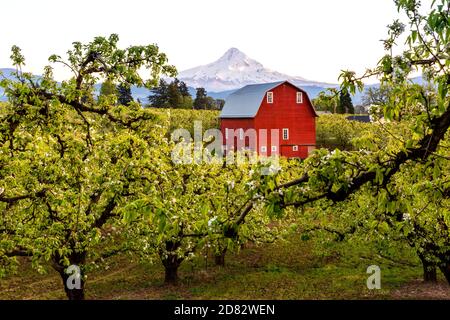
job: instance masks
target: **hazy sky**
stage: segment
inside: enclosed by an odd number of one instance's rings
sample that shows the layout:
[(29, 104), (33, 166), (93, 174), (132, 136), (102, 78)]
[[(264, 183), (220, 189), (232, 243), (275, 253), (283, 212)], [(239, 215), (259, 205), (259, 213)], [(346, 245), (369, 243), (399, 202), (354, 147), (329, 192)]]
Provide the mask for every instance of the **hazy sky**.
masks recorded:
[[(398, 15), (393, 0), (278, 0), (274, 1), (224, 0), (164, 0), (154, 1), (126, 0), (116, 1), (83, 0), (71, 1), (42, 0), (36, 1), (7, 0), (0, 2), (1, 21), (0, 42), (0, 67), (10, 67), (10, 48), (14, 43), (22, 48), (27, 60), (27, 71), (41, 73), (49, 55), (55, 53), (63, 55), (70, 47), (73, 41), (89, 41), (95, 36), (119, 33), (121, 46), (155, 43), (169, 56), (169, 62), (182, 70), (217, 60), (229, 47), (236, 47), (252, 58), (262, 63), (267, 67), (287, 74), (301, 76), (312, 80), (336, 82), (341, 69), (350, 69), (360, 72), (374, 65), (383, 54), (383, 46), (379, 40), (386, 37), (386, 26)], [(69, 74), (57, 69), (56, 76), (60, 79)]]

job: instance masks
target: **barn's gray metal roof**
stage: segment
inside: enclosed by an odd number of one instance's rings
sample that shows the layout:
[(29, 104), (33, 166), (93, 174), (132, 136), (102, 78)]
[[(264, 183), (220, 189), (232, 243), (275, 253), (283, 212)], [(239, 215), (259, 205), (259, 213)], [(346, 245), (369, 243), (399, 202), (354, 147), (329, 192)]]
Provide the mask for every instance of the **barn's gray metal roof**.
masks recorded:
[(238, 90), (233, 93), (227, 98), (224, 106), (220, 115), (220, 118), (251, 118), (255, 117), (258, 111), (266, 92), (278, 86), (287, 81), (279, 81), (277, 82), (260, 84), (256, 84), (248, 85)]

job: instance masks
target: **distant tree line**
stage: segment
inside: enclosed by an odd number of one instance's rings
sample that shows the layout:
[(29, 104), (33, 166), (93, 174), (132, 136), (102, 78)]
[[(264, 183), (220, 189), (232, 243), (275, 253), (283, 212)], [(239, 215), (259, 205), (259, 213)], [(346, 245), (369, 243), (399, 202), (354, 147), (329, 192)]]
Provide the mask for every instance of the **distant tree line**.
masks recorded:
[(312, 100), (313, 105), (316, 110), (323, 111), (327, 111), (332, 113), (343, 114), (354, 114), (355, 110), (350, 94), (347, 90), (343, 90), (339, 91), (333, 88), (326, 91), (321, 91), (316, 98)]
[(223, 99), (215, 99), (207, 95), (207, 91), (203, 88), (196, 88), (196, 96), (194, 100), (189, 92), (188, 88), (184, 82), (175, 78), (170, 84), (163, 79), (161, 79), (158, 86), (151, 90), (152, 94), (148, 96), (149, 107), (164, 108), (196, 109), (213, 110), (221, 110), (225, 102)]
[[(354, 107), (352, 103), (351, 97), (348, 91), (343, 90), (339, 92), (333, 88), (320, 92), (319, 94), (312, 102), (316, 110), (340, 114), (367, 113), (378, 116), (382, 116), (383, 108), (393, 102), (391, 99), (394, 94), (391, 87), (383, 85), (366, 88), (362, 96), (361, 105)], [(411, 87), (423, 91), (428, 100), (434, 89), (433, 85), (429, 83), (424, 84), (412, 84)], [(394, 118), (399, 122), (404, 114), (417, 114), (421, 112), (420, 108), (416, 107), (410, 109), (403, 108)]]
[(112, 96), (116, 96), (117, 98), (117, 104), (126, 106), (130, 105), (130, 103), (134, 102), (131, 91), (130, 87), (124, 84), (120, 84), (116, 86), (112, 81), (108, 80), (106, 80), (106, 81), (102, 83), (100, 90), (99, 98), (104, 97)]
[[(151, 93), (148, 97), (148, 105), (145, 107), (166, 108), (186, 109), (207, 110), (221, 110), (225, 104), (225, 100), (221, 99), (215, 99), (207, 95), (207, 91), (203, 88), (197, 88), (195, 99), (193, 99), (186, 84), (178, 79), (176, 77), (172, 82), (168, 82), (161, 78), (158, 86), (151, 89)], [(117, 104), (127, 106), (134, 101), (131, 91), (130, 86), (120, 85), (117, 86), (109, 80), (107, 80), (101, 85), (99, 98), (114, 96), (117, 98)], [(137, 103), (142, 104), (142, 102), (138, 99)]]
[(149, 105), (150, 107), (165, 108), (180, 108), (185, 109), (192, 108), (193, 102), (192, 98), (185, 83), (176, 79), (170, 83), (166, 82), (164, 79), (160, 79), (159, 85), (151, 90), (151, 95), (148, 96)]

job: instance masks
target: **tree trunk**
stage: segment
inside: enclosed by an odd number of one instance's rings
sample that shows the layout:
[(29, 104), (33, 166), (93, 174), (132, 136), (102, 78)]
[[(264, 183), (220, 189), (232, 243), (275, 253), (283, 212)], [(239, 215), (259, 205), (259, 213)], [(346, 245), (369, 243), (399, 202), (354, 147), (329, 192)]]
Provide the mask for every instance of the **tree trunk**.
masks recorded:
[(160, 255), (162, 263), (165, 269), (165, 284), (176, 285), (179, 279), (178, 276), (178, 269), (184, 259), (183, 257), (178, 257), (176, 250), (180, 247), (181, 243), (177, 241), (174, 242), (169, 240), (166, 244), (166, 251), (160, 251)]
[(441, 271), (444, 275), (449, 285), (450, 285), (450, 263), (445, 263), (444, 265), (440, 265), (440, 269)]
[(80, 287), (78, 288), (69, 288), (68, 285), (70, 281), (69, 278), (72, 275), (68, 274), (67, 274), (63, 271), (60, 275), (62, 279), (64, 287), (65, 292), (68, 299), (69, 300), (85, 300), (84, 287), (84, 281), (82, 276), (81, 275), (80, 282)]
[(220, 249), (220, 251), (216, 253), (215, 254), (214, 259), (215, 257), (215, 264), (218, 266), (225, 266), (225, 258), (227, 250), (227, 247), (223, 248), (225, 249)]
[[(70, 267), (66, 268), (61, 262), (61, 257), (56, 253), (52, 258), (52, 267), (59, 273), (63, 283), (64, 288), (66, 295), (69, 300), (85, 300), (84, 288), (85, 290), (85, 283), (83, 275), (81, 269), (85, 263), (86, 253), (74, 253), (68, 257), (70, 262)], [(78, 270), (80, 272), (79, 277), (75, 276)], [(72, 269), (68, 268), (72, 267)], [(69, 273), (66, 271), (70, 271)]]
[(423, 278), (424, 282), (437, 282), (437, 275), (436, 268), (435, 264), (432, 263), (425, 259), (423, 256), (419, 255), (420, 259), (422, 263), (423, 269)]
[(175, 285), (177, 284), (179, 279), (178, 274), (178, 269), (181, 264), (183, 260), (183, 259), (179, 258), (175, 255), (170, 255), (166, 258), (161, 260), (165, 269), (165, 284)]
[(174, 264), (172, 265), (165, 265), (165, 284), (170, 285), (175, 285), (177, 284), (179, 279), (178, 276), (178, 269), (179, 265)]
[(424, 267), (424, 272), (423, 276), (424, 282), (437, 282), (437, 277), (436, 266), (428, 266), (428, 269), (424, 264), (423, 269)]

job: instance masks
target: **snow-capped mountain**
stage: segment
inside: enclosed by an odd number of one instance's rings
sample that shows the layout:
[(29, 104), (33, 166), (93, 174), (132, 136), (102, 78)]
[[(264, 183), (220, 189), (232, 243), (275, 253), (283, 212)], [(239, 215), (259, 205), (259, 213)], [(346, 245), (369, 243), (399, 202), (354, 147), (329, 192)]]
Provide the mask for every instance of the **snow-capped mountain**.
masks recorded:
[(240, 88), (248, 84), (275, 82), (275, 81), (286, 80), (290, 81), (299, 86), (312, 86), (329, 87), (335, 85), (313, 81), (297, 76), (291, 76), (265, 68), (262, 64), (248, 56), (236, 48), (230, 48), (225, 54), (216, 61), (208, 64), (183, 71), (179, 73), (178, 78), (183, 81), (189, 86), (194, 87), (203, 87), (208, 91), (214, 91), (216, 92)]

